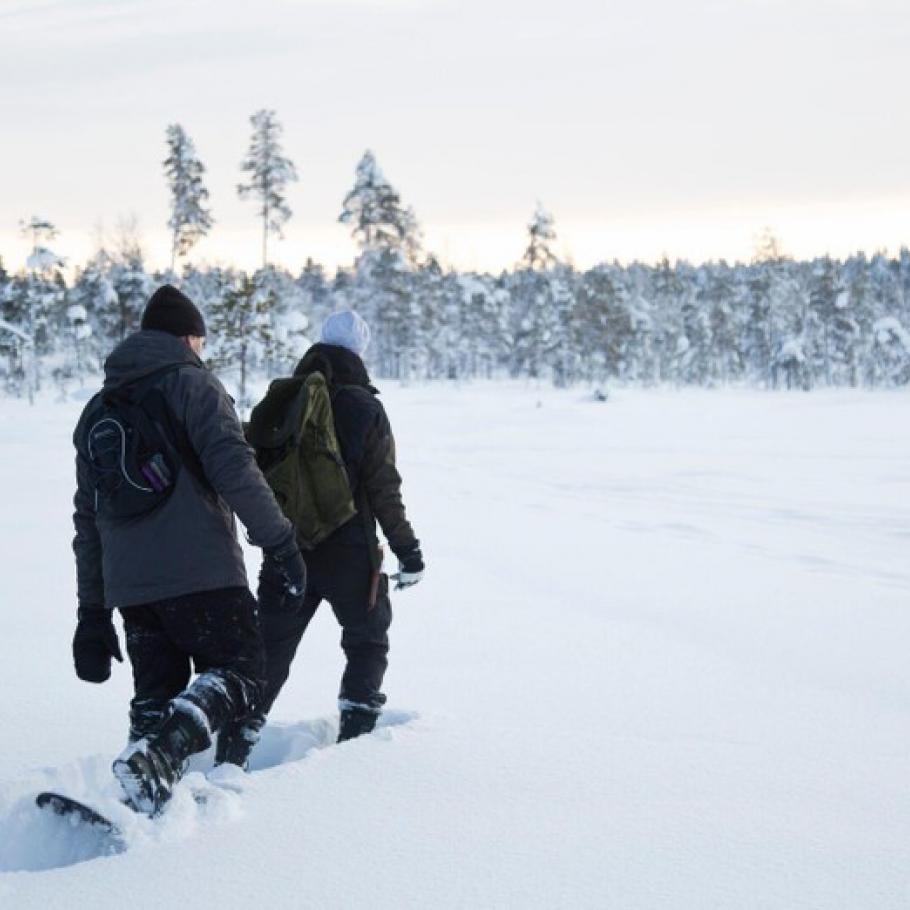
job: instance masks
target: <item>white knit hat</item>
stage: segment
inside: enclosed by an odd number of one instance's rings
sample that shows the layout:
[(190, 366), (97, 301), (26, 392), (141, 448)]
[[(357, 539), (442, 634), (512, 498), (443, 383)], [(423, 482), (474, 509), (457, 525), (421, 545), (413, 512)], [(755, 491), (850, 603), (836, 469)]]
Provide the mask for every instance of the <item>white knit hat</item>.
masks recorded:
[(361, 356), (367, 349), (370, 339), (370, 329), (366, 321), (351, 309), (334, 313), (327, 318), (323, 325), (321, 333), (321, 342), (343, 347)]

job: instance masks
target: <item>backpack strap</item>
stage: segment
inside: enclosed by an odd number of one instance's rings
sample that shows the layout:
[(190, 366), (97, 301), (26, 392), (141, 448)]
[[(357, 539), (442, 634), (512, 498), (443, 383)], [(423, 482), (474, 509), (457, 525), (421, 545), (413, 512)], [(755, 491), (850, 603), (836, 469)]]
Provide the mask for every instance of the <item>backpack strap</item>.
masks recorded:
[(138, 411), (151, 417), (152, 424), (156, 421), (167, 429), (165, 436), (165, 444), (175, 451), (180, 461), (205, 490), (215, 495), (214, 489), (206, 477), (201, 461), (191, 444), (186, 429), (173, 412), (161, 390), (153, 387), (146, 392), (141, 401)]
[[(175, 452), (180, 462), (207, 491), (215, 493), (205, 474), (201, 462), (191, 444), (185, 428), (177, 418), (157, 384), (162, 377), (185, 367), (202, 368), (191, 362), (179, 362), (151, 368), (132, 376), (102, 392), (102, 400), (106, 403), (117, 403), (129, 408), (134, 421), (144, 436)], [(159, 425), (167, 429), (166, 435), (161, 432)]]

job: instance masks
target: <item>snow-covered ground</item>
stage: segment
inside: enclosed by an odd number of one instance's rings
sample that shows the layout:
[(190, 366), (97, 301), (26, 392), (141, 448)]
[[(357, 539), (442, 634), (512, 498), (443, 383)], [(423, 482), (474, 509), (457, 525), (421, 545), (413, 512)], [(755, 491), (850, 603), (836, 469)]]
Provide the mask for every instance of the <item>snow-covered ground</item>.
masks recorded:
[[(396, 597), (386, 723), (374, 736), (336, 747), (334, 699), (341, 662), (335, 620), (323, 610), (306, 638), (242, 793), (216, 787), (194, 772), (165, 817), (154, 822), (127, 817), (128, 851), (99, 858), (105, 844), (36, 811), (30, 797), (49, 786), (109, 801), (108, 763), (123, 744), (130, 684), (125, 666), (103, 687), (76, 681), (69, 652), (75, 608), (69, 518), (72, 475), (69, 437), (79, 404), (0, 402), (0, 545), (3, 599), (0, 615), (0, 906), (7, 908), (447, 908), (905, 908), (910, 904), (910, 398), (905, 394), (618, 391), (604, 404), (583, 394), (505, 385), (389, 388), (385, 397), (398, 439), (406, 497), (429, 564), (424, 583)], [(190, 789), (209, 796), (198, 806)]]

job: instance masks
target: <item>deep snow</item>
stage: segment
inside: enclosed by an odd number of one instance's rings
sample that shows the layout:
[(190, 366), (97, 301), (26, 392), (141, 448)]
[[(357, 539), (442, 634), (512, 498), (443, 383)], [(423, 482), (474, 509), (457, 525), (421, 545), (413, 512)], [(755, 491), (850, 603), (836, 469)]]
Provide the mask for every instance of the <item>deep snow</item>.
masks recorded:
[[(910, 673), (906, 651), (910, 640), (910, 398), (906, 394), (617, 391), (603, 404), (580, 392), (480, 384), (466, 387), (388, 388), (384, 396), (395, 428), (409, 509), (427, 554), (428, 576), (419, 587), (395, 596), (387, 724), (372, 737), (335, 747), (334, 699), (341, 663), (337, 629), (328, 609), (312, 624), (243, 791), (211, 785), (197, 770), (165, 818), (153, 823), (127, 816), (129, 850), (100, 858), (104, 844), (37, 812), (30, 797), (49, 786), (110, 800), (109, 762), (123, 745), (130, 674), (121, 666), (104, 687), (77, 682), (68, 652), (75, 607), (69, 518), (72, 477), (70, 435), (79, 404), (2, 402), (0, 549), (3, 569), (0, 651), (4, 693), (0, 708), (0, 907), (242, 907), (447, 908), (901, 908), (910, 905)], [(195, 804), (190, 789), (207, 793), (206, 805)]]

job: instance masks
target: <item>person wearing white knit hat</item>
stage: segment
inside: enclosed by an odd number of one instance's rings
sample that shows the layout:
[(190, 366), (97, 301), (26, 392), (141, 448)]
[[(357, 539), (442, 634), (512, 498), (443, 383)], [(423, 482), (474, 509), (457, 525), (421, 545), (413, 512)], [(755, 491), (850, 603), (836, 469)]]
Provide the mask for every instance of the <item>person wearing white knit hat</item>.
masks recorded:
[(320, 339), (322, 343), (343, 347), (362, 357), (368, 347), (371, 334), (369, 326), (363, 318), (353, 310), (345, 310), (334, 313), (328, 317), (323, 325)]
[[(291, 378), (277, 381), (288, 385), (319, 372), (329, 385), (332, 419), (356, 512), (317, 544), (307, 549), (308, 585), (302, 605), (292, 610), (282, 608), (285, 596), (280, 586), (264, 573), (259, 577), (259, 617), (267, 658), (264, 690), (256, 713), (237, 722), (223, 739), (233, 745), (224, 751), (224, 760), (244, 767), (266, 717), (284, 685), (302, 637), (322, 600), (328, 601), (342, 629), (342, 647), (347, 658), (338, 698), (340, 712), (338, 738), (339, 742), (373, 731), (387, 698), (381, 688), (387, 666), (388, 632), (392, 617), (388, 581), (394, 581), (396, 591), (411, 588), (423, 579), (425, 566), (420, 543), (407, 516), (402, 497), (402, 478), (396, 466), (395, 445), (389, 420), (362, 359), (370, 340), (370, 328), (364, 319), (351, 309), (329, 315), (322, 327), (319, 341), (306, 351)], [(382, 571), (382, 552), (377, 535), (377, 523), (398, 561), (398, 572), (390, 575)]]

